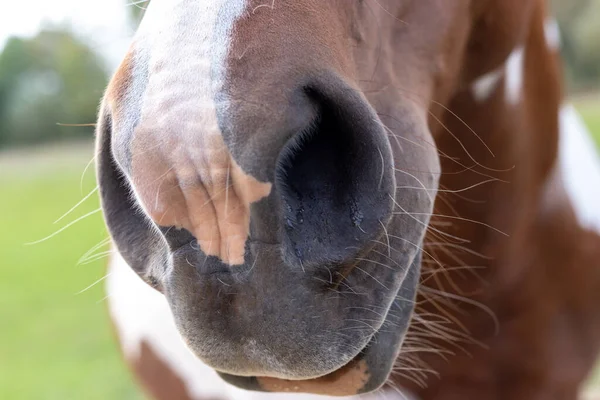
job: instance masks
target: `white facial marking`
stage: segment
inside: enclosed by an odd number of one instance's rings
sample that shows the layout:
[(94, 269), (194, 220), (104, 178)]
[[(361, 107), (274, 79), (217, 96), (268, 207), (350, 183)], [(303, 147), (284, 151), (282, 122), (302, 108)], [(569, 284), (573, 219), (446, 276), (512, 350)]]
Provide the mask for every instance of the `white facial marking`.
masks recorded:
[(548, 48), (554, 51), (559, 51), (561, 46), (561, 35), (559, 26), (557, 20), (552, 18), (550, 18), (545, 21), (544, 28), (545, 35), (546, 41)]
[(525, 54), (525, 50), (523, 46), (518, 46), (511, 54), (506, 63), (506, 75), (505, 82), (506, 100), (510, 103), (508, 104), (516, 105), (520, 103), (523, 88), (524, 68)]
[(600, 160), (596, 145), (593, 141), (590, 134), (580, 116), (572, 105), (562, 107), (560, 114), (559, 162), (562, 180), (579, 221), (583, 227), (600, 232)]
[[(127, 114), (137, 114), (135, 109), (126, 109), (115, 116), (115, 147), (130, 150), (131, 155), (120, 156), (131, 163), (130, 168), (125, 168), (138, 203), (156, 225), (182, 227), (194, 235), (204, 255), (218, 257), (224, 264), (239, 265), (245, 262), (245, 247), (250, 225), (250, 206), (270, 194), (272, 185), (268, 182), (259, 182), (252, 176), (245, 173), (232, 157), (223, 137), (217, 112), (229, 108), (229, 101), (225, 93), (227, 61), (235, 23), (248, 7), (248, 0), (223, 0), (201, 1), (179, 0), (152, 0), (134, 40), (135, 78), (141, 77), (146, 85), (132, 85), (124, 99), (138, 97), (139, 120), (132, 135), (133, 123), (127, 121)], [(121, 84), (117, 80), (115, 92), (120, 94), (120, 86), (128, 86), (128, 82)], [(117, 101), (115, 108), (124, 106)]]
[(246, 7), (246, 0), (222, 0), (200, 1), (178, 0), (154, 0), (150, 3), (134, 40), (136, 47), (144, 48), (148, 58), (148, 83), (143, 98), (141, 125), (136, 129), (160, 130), (165, 143), (173, 144), (168, 140), (176, 138), (174, 151), (186, 152), (196, 136), (221, 136), (216, 111), (214, 95), (224, 86), (226, 57), (229, 49), (233, 25)]
[[(132, 60), (129, 64), (135, 69), (131, 74), (135, 81), (127, 83), (126, 94), (121, 101), (129, 112), (117, 114), (114, 123), (114, 131), (132, 133), (137, 121), (130, 120), (130, 115), (140, 115), (140, 124), (137, 129), (148, 127), (160, 130), (165, 144), (178, 134), (191, 140), (198, 134), (205, 136), (220, 135), (213, 94), (222, 87), (225, 73), (225, 61), (229, 48), (233, 24), (246, 8), (246, 0), (222, 0), (200, 1), (178, 0), (154, 0), (148, 5), (143, 19), (135, 35), (132, 46)], [(184, 151), (189, 144), (179, 140), (180, 144), (178, 151)], [(128, 144), (121, 144), (115, 148), (122, 151)]]
[[(185, 384), (189, 392), (195, 399), (216, 398), (227, 400), (334, 400), (340, 398), (300, 394), (263, 393), (242, 390), (223, 381), (214, 370), (203, 363), (186, 347), (177, 330), (168, 304), (164, 296), (150, 287), (137, 276), (120, 255), (115, 255), (111, 261), (109, 268), (109, 275), (106, 282), (110, 314), (118, 333), (122, 348), (126, 358), (133, 361), (139, 357), (142, 342), (146, 342), (156, 354)], [(417, 400), (413, 397), (393, 392), (378, 393), (348, 399), (376, 400), (380, 399), (399, 400)]]
[(504, 74), (503, 68), (500, 68), (484, 75), (477, 79), (473, 84), (472, 89), (474, 98), (478, 102), (484, 102), (490, 98), (498, 87), (499, 83), (502, 78)]

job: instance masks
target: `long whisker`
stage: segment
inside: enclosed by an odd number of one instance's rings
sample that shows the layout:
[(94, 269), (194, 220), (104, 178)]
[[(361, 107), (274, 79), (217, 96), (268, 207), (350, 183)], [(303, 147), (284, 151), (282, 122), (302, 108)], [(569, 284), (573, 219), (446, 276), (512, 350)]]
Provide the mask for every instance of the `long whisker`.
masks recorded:
[[(416, 187), (404, 186), (400, 186), (396, 188), (396, 190), (405, 189), (415, 189), (424, 190), (428, 193), (429, 192), (448, 193), (452, 193), (452, 194), (464, 192), (486, 184), (499, 181), (496, 179), (489, 179), (467, 187), (461, 189), (453, 190), (449, 189), (431, 188), (421, 187), (423, 188)], [(397, 170), (395, 171), (406, 173), (405, 171)]]
[(99, 187), (97, 185), (95, 188), (84, 197), (70, 209), (60, 217), (52, 223), (55, 224), (59, 222), (69, 215), (76, 209), (92, 196), (94, 194), (98, 191)]
[[(496, 156), (491, 149), (483, 139), (465, 120), (461, 118), (454, 112), (450, 108), (439, 102), (432, 99), (428, 100), (433, 104), (434, 104), (442, 108), (449, 113), (454, 117), (470, 131), (481, 143), (494, 158)], [(415, 97), (420, 97), (423, 102), (426, 101), (419, 94), (415, 92), (399, 86), (394, 86), (395, 89), (401, 91), (405, 93), (409, 93)]]
[(84, 293), (92, 288), (109, 277), (112, 274), (110, 273), (109, 273), (104, 276), (100, 278), (96, 281), (87, 287), (80, 291), (75, 294), (76, 296)]
[(449, 219), (463, 221), (483, 226), (492, 230), (504, 236), (509, 237), (510, 235), (488, 224), (478, 221), (466, 218), (455, 216), (451, 216), (438, 214), (422, 213), (418, 213), (408, 212), (404, 210), (403, 212), (394, 212), (395, 215), (422, 215), (432, 217), (446, 218)]
[(442, 242), (427, 242), (426, 245), (428, 247), (449, 247), (458, 250), (460, 250), (478, 257), (488, 260), (493, 260), (493, 257), (486, 256), (483, 254), (479, 252), (473, 250), (465, 246), (458, 245), (450, 243)]
[(481, 143), (494, 158), (496, 157), (494, 153), (487, 144), (481, 137), (480, 135), (476, 133), (474, 129), (463, 119), (460, 117), (453, 111), (448, 107), (441, 103), (434, 100), (432, 100), (431, 103), (437, 105), (441, 107), (446, 111), (448, 112), (460, 122), (470, 131), (474, 134), (474, 135)]
[(476, 307), (487, 313), (492, 319), (494, 323), (495, 329), (495, 334), (497, 335), (499, 331), (500, 324), (498, 319), (495, 313), (487, 306), (481, 303), (465, 297), (456, 295), (451, 293), (441, 291), (424, 286), (419, 289), (425, 292), (439, 296), (444, 297), (462, 302)]
[(102, 252), (89, 257), (78, 263), (77, 265), (86, 265), (105, 258), (113, 254), (117, 254), (119, 253), (115, 250), (109, 250)]
[(489, 171), (496, 172), (505, 172), (509, 171), (515, 167), (513, 167), (506, 169), (495, 169), (484, 165), (478, 162), (472, 155), (463, 143), (454, 132), (450, 129), (433, 113), (429, 111), (430, 116), (438, 122), (443, 129), (447, 132), (457, 141), (459, 145), (468, 157), (475, 163), (479, 166)]
[[(428, 189), (422, 181), (415, 176), (405, 171), (397, 169), (393, 169), (396, 171), (407, 175), (411, 177), (416, 180), (419, 185), (422, 187), (417, 189), (423, 189), (431, 202), (433, 205), (434, 201), (433, 198), (429, 192), (432, 189)], [(397, 190), (399, 189), (406, 188), (411, 188), (409, 187), (398, 187)]]
[(78, 261), (78, 263), (80, 263), (86, 259), (95, 251), (110, 243), (112, 238), (108, 237), (107, 237), (95, 245), (82, 255)]
[(86, 218), (95, 214), (101, 211), (101, 208), (99, 208), (86, 214), (82, 216), (71, 222), (62, 228), (58, 230), (52, 234), (46, 237), (36, 241), (32, 242), (24, 243), (25, 246), (35, 245), (46, 241), (54, 237), (63, 232), (70, 227), (81, 221)]
[[(438, 229), (426, 224), (422, 221), (417, 218), (413, 215), (405, 210), (402, 206), (399, 205), (395, 199), (391, 196), (390, 196), (397, 207), (398, 207), (404, 212), (399, 214), (401, 215), (405, 215), (409, 216), (409, 217), (425, 227), (430, 231), (436, 232), (444, 236), (446, 236), (465, 243), (469, 241), (461, 238), (442, 231)], [(426, 215), (428, 214), (424, 214), (422, 215)]]
[(381, 286), (387, 290), (389, 290), (389, 288), (376, 278), (372, 275), (363, 269), (356, 265), (354, 268), (359, 270), (365, 274), (370, 277), (375, 281), (381, 285)]
[(91, 165), (94, 164), (95, 161), (97, 157), (97, 153), (96, 155), (95, 153), (91, 160), (87, 163), (82, 173), (80, 180), (80, 193), (83, 194), (83, 189), (84, 179), (87, 172)]

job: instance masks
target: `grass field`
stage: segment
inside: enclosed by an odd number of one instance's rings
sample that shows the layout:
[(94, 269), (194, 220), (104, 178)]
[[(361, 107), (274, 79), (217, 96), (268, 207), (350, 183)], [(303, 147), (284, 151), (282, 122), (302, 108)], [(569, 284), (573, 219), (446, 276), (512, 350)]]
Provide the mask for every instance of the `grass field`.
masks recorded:
[[(55, 159), (51, 154), (27, 155), (11, 155), (9, 160), (0, 160), (0, 228), (1, 251), (0, 280), (0, 399), (9, 400), (33, 399), (38, 400), (96, 399), (100, 400), (141, 399), (120, 359), (108, 321), (102, 283), (80, 294), (76, 294), (104, 276), (105, 259), (85, 265), (76, 265), (80, 256), (107, 236), (100, 216), (97, 212), (54, 238), (37, 245), (25, 246), (26, 242), (34, 241), (54, 232), (62, 224), (52, 225), (54, 221), (81, 199), (80, 178), (87, 162), (91, 158), (92, 148), (88, 144), (72, 149), (83, 156), (67, 158), (63, 156)], [(99, 208), (95, 195), (66, 220), (70, 220)], [(86, 174), (83, 184), (84, 192), (89, 192), (95, 185), (93, 168)]]
[[(96, 213), (51, 239), (33, 246), (25, 246), (24, 243), (40, 239), (53, 232), (66, 222), (54, 225), (53, 221), (59, 217), (94, 187), (93, 169), (85, 174), (81, 191), (80, 178), (91, 154), (91, 147), (87, 144), (73, 148), (68, 154), (64, 149), (55, 153), (47, 149), (39, 154), (23, 153), (0, 154), (0, 228), (0, 236), (2, 253), (0, 270), (0, 399), (71, 400), (133, 400), (142, 398), (120, 360), (108, 320), (102, 282), (80, 293), (104, 275), (106, 258), (84, 265), (77, 265), (77, 261), (86, 251), (106, 237), (100, 213)], [(600, 101), (577, 102), (578, 107), (595, 133), (600, 144)], [(98, 200), (93, 196), (64, 221), (70, 221), (98, 208)]]
[(574, 100), (574, 103), (578, 110), (581, 114), (591, 131), (594, 135), (597, 142), (600, 146), (600, 94), (596, 94), (596, 95)]

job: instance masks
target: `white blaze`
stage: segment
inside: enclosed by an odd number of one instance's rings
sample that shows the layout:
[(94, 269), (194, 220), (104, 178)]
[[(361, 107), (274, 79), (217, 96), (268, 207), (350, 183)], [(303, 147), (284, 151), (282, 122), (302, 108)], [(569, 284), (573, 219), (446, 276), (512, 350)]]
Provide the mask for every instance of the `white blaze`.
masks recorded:
[[(226, 58), (229, 51), (233, 26), (246, 8), (247, 0), (151, 0), (133, 42), (136, 74), (143, 70), (147, 76), (147, 85), (136, 85), (129, 89), (128, 97), (142, 99), (140, 121), (136, 129), (145, 140), (146, 136), (158, 141), (158, 146), (167, 149), (175, 158), (192, 161), (194, 165), (202, 165), (201, 152), (189, 150), (199, 148), (198, 144), (206, 143), (213, 137), (222, 141), (214, 96), (224, 87), (226, 71)], [(143, 205), (139, 195), (135, 193), (139, 204)], [(123, 131), (117, 125), (115, 132)]]
[[(170, 100), (189, 101), (191, 115), (197, 115), (197, 104), (202, 104), (205, 108), (207, 121), (215, 122), (213, 96), (223, 85), (226, 59), (230, 46), (233, 25), (246, 9), (247, 0), (153, 0), (150, 4), (134, 40), (136, 44), (145, 49), (149, 56), (149, 81), (146, 93), (145, 110), (147, 118), (162, 121), (171, 119), (171, 114), (153, 115), (152, 111), (160, 110), (169, 111), (172, 107), (163, 108)], [(180, 112), (173, 112), (173, 117), (180, 118)]]

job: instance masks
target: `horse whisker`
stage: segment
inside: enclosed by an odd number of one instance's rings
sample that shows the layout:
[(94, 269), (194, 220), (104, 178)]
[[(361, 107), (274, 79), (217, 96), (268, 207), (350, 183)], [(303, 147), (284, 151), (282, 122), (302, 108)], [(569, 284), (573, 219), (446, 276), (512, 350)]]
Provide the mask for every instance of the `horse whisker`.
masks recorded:
[(86, 218), (95, 214), (101, 211), (103, 209), (99, 208), (86, 214), (80, 217), (66, 225), (50, 235), (38, 240), (32, 242), (24, 243), (25, 246), (35, 245), (46, 241), (54, 237), (63, 232), (70, 227), (81, 221)]

